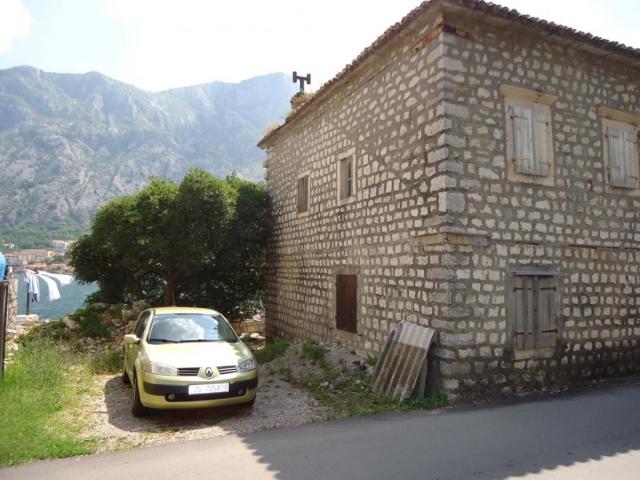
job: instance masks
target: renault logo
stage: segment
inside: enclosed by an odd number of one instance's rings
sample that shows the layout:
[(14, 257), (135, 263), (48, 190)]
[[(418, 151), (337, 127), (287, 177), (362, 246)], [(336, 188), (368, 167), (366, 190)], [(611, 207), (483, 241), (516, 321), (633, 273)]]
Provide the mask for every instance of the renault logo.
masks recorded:
[(207, 377), (212, 377), (214, 372), (213, 373), (213, 369), (210, 367), (206, 367), (205, 371), (204, 372)]

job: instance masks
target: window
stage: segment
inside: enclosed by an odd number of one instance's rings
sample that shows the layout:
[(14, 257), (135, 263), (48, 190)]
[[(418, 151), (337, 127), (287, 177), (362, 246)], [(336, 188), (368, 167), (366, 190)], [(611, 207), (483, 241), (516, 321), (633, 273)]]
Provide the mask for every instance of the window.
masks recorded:
[(515, 271), (512, 288), (510, 294), (512, 331), (516, 351), (555, 347), (558, 335), (557, 318), (559, 306), (557, 279), (557, 272), (549, 272), (543, 271), (537, 272), (527, 271), (521, 272)]
[(305, 175), (298, 178), (297, 183), (297, 213), (303, 213), (308, 212), (309, 206), (309, 175)]
[(342, 330), (353, 333), (357, 333), (357, 276), (350, 274), (340, 274), (336, 276), (336, 328)]
[(550, 129), (550, 115), (548, 107), (534, 104), (513, 104), (509, 106), (513, 132), (513, 144), (512, 161), (515, 172), (520, 174), (546, 176), (551, 174), (551, 153), (549, 149)]
[(355, 154), (355, 149), (352, 149), (338, 158), (338, 199), (344, 201), (355, 197), (355, 175), (356, 169)]
[(604, 135), (605, 139), (604, 144), (604, 153), (608, 184), (613, 187), (632, 189), (638, 188), (638, 129), (633, 125), (619, 121), (604, 119), (603, 123)]
[(134, 331), (135, 335), (139, 338), (141, 338), (143, 334), (146, 327), (146, 325), (150, 316), (150, 312), (143, 312), (138, 320), (134, 329)]
[(500, 89), (505, 98), (506, 118), (506, 145), (507, 171), (509, 179), (547, 185), (553, 185), (554, 165), (551, 113), (550, 105), (555, 101), (557, 97), (517, 87), (503, 85)]

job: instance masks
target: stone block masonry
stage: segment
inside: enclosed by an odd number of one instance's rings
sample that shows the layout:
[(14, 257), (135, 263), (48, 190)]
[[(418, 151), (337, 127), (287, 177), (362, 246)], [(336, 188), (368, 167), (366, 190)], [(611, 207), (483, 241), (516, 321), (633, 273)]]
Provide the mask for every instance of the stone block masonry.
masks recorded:
[[(640, 371), (640, 228), (640, 189), (616, 189), (608, 184), (602, 107), (625, 114), (628, 122), (640, 117), (640, 69), (633, 64), (544, 36), (532, 29), (446, 6), (427, 10), (266, 143), (268, 187), (272, 198), (273, 229), (268, 250), (266, 305), (267, 336), (337, 341), (361, 354), (379, 353), (391, 328), (402, 319), (434, 328), (438, 332), (432, 350), (430, 387), (459, 395), (475, 396), (545, 388)], [(516, 173), (508, 162), (510, 139), (507, 97), (515, 92), (533, 103), (544, 105), (550, 116), (544, 123), (550, 138), (533, 133), (533, 146), (550, 145), (551, 168), (542, 175)], [(354, 275), (357, 279), (356, 334), (336, 328), (336, 275)], [(340, 198), (340, 161), (346, 154), (354, 160), (354, 195)], [(309, 177), (309, 209), (301, 213), (296, 208), (297, 178)]]

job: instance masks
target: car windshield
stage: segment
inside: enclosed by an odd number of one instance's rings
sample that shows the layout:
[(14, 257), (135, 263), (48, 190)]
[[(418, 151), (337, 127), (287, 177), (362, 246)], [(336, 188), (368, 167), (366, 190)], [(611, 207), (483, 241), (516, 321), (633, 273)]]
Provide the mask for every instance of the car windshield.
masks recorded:
[(228, 323), (221, 315), (217, 314), (193, 313), (186, 313), (182, 314), (158, 314), (153, 318), (148, 339), (149, 342), (164, 343), (203, 342), (213, 342), (220, 341), (233, 342), (237, 341), (237, 337)]

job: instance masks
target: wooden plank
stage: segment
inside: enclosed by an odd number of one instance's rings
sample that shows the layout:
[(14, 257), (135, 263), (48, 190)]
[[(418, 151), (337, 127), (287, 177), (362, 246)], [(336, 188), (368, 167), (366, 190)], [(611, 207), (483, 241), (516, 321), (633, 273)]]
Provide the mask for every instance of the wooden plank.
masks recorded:
[(551, 127), (548, 112), (540, 107), (535, 109), (534, 116), (534, 123), (533, 130), (534, 144), (533, 148), (534, 154), (534, 174), (544, 176), (550, 175), (551, 171), (551, 157), (552, 153), (549, 148), (549, 143), (551, 135)]
[(353, 333), (357, 333), (357, 275), (347, 275), (345, 283), (345, 330)]
[(531, 281), (531, 277), (523, 277), (523, 315), (525, 334), (524, 349), (530, 349), (534, 348), (533, 321), (533, 294)]
[(638, 154), (637, 133), (635, 129), (632, 129), (623, 131), (623, 143), (625, 170), (625, 184), (631, 188), (636, 188), (638, 181)]
[(531, 300), (532, 309), (531, 326), (533, 333), (533, 343), (535, 349), (541, 344), (541, 336), (540, 307), (539, 298), (540, 300), (539, 277), (533, 275), (531, 278), (532, 291)]
[(515, 277), (514, 282), (514, 317), (515, 329), (514, 333), (516, 342), (516, 349), (523, 349), (525, 345), (525, 338), (526, 334), (525, 321), (524, 299), (523, 278), (519, 277)]
[(514, 170), (519, 173), (530, 174), (535, 173), (533, 135), (532, 109), (517, 105), (512, 106), (513, 135), (514, 141)]
[(623, 157), (622, 144), (622, 138), (620, 129), (613, 127), (607, 127), (608, 162), (609, 179), (609, 183), (614, 186), (618, 186), (622, 183), (623, 177), (622, 161)]

